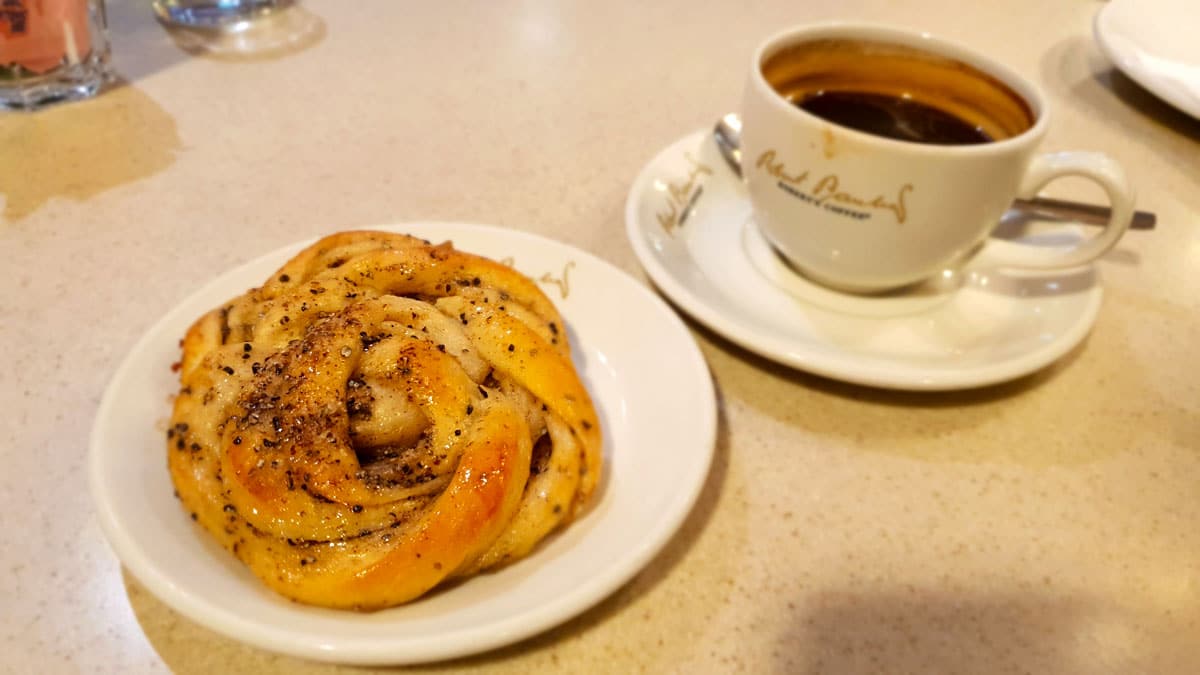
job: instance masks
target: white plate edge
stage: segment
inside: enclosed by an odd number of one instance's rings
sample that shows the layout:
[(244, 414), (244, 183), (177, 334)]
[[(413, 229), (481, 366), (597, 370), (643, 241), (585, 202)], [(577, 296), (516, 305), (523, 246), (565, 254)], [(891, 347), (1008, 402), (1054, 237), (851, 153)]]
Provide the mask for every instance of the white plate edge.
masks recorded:
[(1114, 43), (1113, 39), (1122, 40), (1125, 35), (1111, 26), (1112, 14), (1121, 8), (1113, 9), (1114, 3), (1109, 3), (1100, 8), (1093, 19), (1092, 30), (1095, 40), (1110, 63), (1136, 83), (1151, 93), (1156, 97), (1188, 115), (1200, 120), (1200, 108), (1193, 99), (1181, 96), (1177, 90), (1135, 61), (1126, 58), (1121, 48)]

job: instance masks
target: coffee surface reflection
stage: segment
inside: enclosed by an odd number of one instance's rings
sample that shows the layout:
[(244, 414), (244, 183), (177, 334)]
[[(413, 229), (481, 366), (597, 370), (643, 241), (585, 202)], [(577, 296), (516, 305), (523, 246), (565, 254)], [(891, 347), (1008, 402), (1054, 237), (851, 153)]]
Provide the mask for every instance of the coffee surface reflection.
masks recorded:
[(910, 98), (851, 91), (818, 91), (794, 103), (804, 110), (836, 124), (867, 133), (903, 141), (944, 145), (962, 145), (988, 143), (993, 140), (982, 128), (932, 106)]

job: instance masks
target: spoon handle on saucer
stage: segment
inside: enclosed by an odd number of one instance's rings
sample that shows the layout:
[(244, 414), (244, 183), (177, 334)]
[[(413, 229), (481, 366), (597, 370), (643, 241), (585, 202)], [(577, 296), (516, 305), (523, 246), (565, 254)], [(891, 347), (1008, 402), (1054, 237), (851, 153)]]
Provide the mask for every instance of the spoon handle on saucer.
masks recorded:
[[(1087, 224), (1102, 225), (1107, 223), (1110, 212), (1107, 207), (1070, 201), (1037, 197), (1029, 200), (1021, 199), (1015, 200), (1011, 208), (1024, 214), (1041, 216), (1061, 220), (1070, 220)], [(1154, 229), (1156, 222), (1156, 214), (1144, 211), (1135, 211), (1130, 225), (1130, 229)]]

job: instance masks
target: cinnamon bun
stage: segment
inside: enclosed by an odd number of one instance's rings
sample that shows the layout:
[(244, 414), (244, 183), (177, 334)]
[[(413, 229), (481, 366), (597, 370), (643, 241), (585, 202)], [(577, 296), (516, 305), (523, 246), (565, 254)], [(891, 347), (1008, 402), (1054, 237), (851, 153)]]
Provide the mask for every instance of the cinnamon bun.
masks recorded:
[(446, 581), (503, 565), (527, 555), (541, 540), (579, 515), (593, 497), (601, 471), (601, 431), (596, 411), (572, 363), (563, 319), (535, 283), (504, 264), (404, 235), (365, 231), (334, 234), (305, 249), (258, 287), (199, 318), (181, 341), (180, 383), (167, 440), (169, 468), (179, 499), (192, 517), (272, 589), (293, 600), (320, 606), (369, 610), (407, 603)]

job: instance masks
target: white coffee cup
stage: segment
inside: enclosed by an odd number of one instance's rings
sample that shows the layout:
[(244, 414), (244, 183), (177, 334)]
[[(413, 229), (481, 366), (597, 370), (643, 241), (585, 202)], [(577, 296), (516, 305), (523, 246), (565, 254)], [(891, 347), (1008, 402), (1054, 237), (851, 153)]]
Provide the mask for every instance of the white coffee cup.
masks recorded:
[[(1064, 152), (1034, 156), (1049, 124), (1046, 100), (1034, 85), (1005, 66), (962, 47), (924, 34), (865, 24), (834, 23), (797, 27), (772, 36), (755, 53), (742, 107), (742, 162), (755, 217), (764, 236), (801, 272), (824, 285), (853, 292), (877, 292), (911, 285), (959, 265), (979, 249), (1015, 198), (1030, 198), (1054, 178), (1070, 175), (1083, 176), (1100, 184), (1110, 200), (1112, 215), (1104, 230), (1069, 250), (1031, 246), (1010, 246), (989, 256), (1003, 266), (1030, 269), (1059, 269), (1083, 265), (1108, 251), (1127, 229), (1134, 209), (1134, 192), (1117, 162), (1098, 153)], [(993, 141), (974, 144), (943, 145), (891, 138), (850, 128), (810, 113), (784, 96), (811, 86), (853, 92), (861, 84), (881, 91), (953, 107), (954, 116), (992, 131)], [(776, 83), (768, 82), (765, 65)]]

